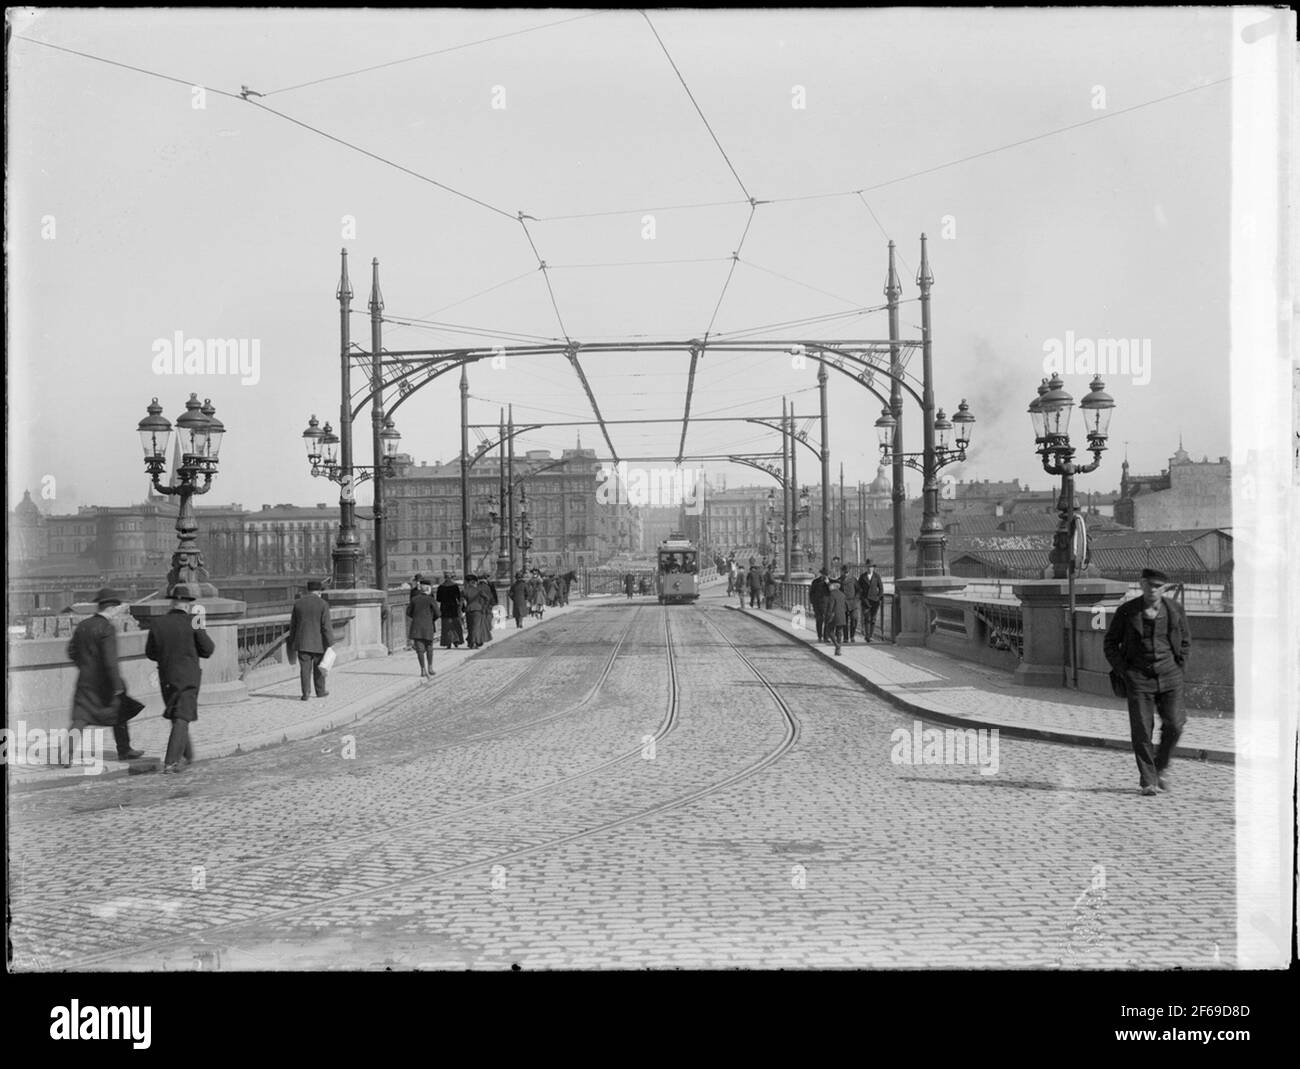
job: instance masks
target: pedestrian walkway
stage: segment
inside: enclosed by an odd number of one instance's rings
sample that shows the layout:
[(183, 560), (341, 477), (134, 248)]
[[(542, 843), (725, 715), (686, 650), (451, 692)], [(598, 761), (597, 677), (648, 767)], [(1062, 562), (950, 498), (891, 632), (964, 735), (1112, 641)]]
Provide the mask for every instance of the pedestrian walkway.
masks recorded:
[[(446, 675), (455, 671), (478, 651), (467, 649), (443, 649), (434, 642), (434, 684), (421, 683), (416, 653), (399, 648), (387, 657), (352, 660), (328, 673), (328, 697), (302, 701), (297, 667), (283, 666), (276, 674), (254, 678), (248, 700), (216, 705), (200, 698), (199, 717), (191, 732), (197, 760), (235, 755), (271, 745), (309, 738), (353, 723), (420, 689), (435, 691)], [(111, 732), (104, 730), (104, 770), (89, 778), (84, 767), (9, 764), (10, 789), (159, 771), (171, 724), (161, 716), (161, 699), (156, 694), (146, 699), (146, 707), (131, 723), (131, 742), (146, 755), (130, 764), (116, 761)], [(523, 629), (517, 629), (510, 618), (493, 629), (493, 639), (486, 649), (583, 607), (591, 602), (577, 601), (568, 606), (548, 608), (542, 621), (526, 617)]]
[[(817, 643), (815, 626), (794, 627), (788, 611), (744, 608), (745, 612), (805, 643), (889, 702), (923, 719), (972, 728), (996, 728), (1007, 736), (1131, 750), (1129, 719), (1123, 700), (1057, 687), (1029, 687), (1016, 684), (1011, 673), (967, 662), (921, 647), (902, 647), (882, 642), (842, 644), (842, 656), (836, 658), (833, 645)], [(1217, 711), (1191, 710), (1175, 756), (1203, 760), (1233, 762), (1235, 752), (1233, 716)]]

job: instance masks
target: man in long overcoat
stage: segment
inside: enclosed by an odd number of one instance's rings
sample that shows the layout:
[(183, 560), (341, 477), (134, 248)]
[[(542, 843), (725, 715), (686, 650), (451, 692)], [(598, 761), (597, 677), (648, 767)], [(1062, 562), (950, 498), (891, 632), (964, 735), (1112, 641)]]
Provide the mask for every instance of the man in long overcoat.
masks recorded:
[[(1141, 579), (1142, 595), (1118, 606), (1104, 640), (1104, 653), (1113, 670), (1123, 678), (1126, 690), (1133, 748), (1140, 777), (1140, 794), (1150, 796), (1172, 789), (1167, 765), (1183, 731), (1185, 715), (1182, 705), (1185, 663), (1190, 652), (1191, 639), (1184, 610), (1177, 602), (1161, 593), (1169, 578), (1158, 570), (1144, 568)], [(1152, 746), (1155, 713), (1161, 718), (1161, 736), (1158, 750)]]
[(749, 594), (749, 608), (760, 608), (763, 589), (763, 578), (757, 563), (751, 563), (747, 578), (747, 583)]
[(623, 580), (623, 585), (626, 596), (629, 600), (633, 598), (634, 594), (634, 576), (629, 572), (624, 575)]
[(199, 659), (211, 657), (215, 649), (213, 641), (200, 625), (201, 617), (192, 616), (190, 610), (198, 595), (190, 585), (178, 583), (172, 589), (172, 610), (153, 621), (146, 643), (146, 657), (158, 663), (158, 677), (165, 708), (163, 716), (173, 722), (164, 759), (163, 773), (177, 773), (182, 771), (181, 761), (192, 764), (193, 754), (188, 725), (197, 720), (198, 699), (202, 675)]
[(829, 592), (829, 584), (827, 569), (823, 566), (810, 585), (809, 598), (815, 617), (818, 641), (825, 641), (826, 636), (824, 605)]
[(829, 590), (823, 604), (825, 632), (835, 644), (835, 656), (842, 656), (841, 646), (847, 627), (847, 603), (840, 580), (832, 579), (829, 584)]
[(317, 698), (327, 697), (326, 674), (319, 666), (324, 652), (333, 645), (334, 639), (329, 606), (321, 595), (323, 584), (318, 580), (310, 580), (308, 584), (307, 594), (294, 601), (286, 646), (291, 659), (296, 655), (300, 669), (301, 701), (309, 701), (313, 684)]
[(523, 616), (529, 612), (529, 597), (528, 584), (525, 579), (522, 571), (517, 571), (508, 592), (512, 612), (517, 628), (522, 628)]
[(464, 640), (460, 616), (463, 599), (460, 586), (454, 582), (450, 573), (444, 573), (443, 579), (436, 591), (436, 599), (439, 605), (442, 630), (440, 643), (443, 648), (460, 647)]
[(73, 634), (67, 648), (68, 657), (77, 664), (78, 672), (72, 707), (72, 727), (80, 731), (90, 727), (112, 726), (118, 759), (124, 761), (143, 756), (143, 751), (132, 749), (127, 724), (117, 722), (117, 709), (126, 692), (126, 687), (120, 673), (114, 620), (122, 613), (121, 594), (105, 586), (96, 594), (97, 612), (79, 624)]
[(435, 673), (432, 667), (432, 644), (436, 634), (436, 622), (438, 614), (438, 606), (432, 595), (429, 583), (421, 582), (416, 592), (411, 598), (406, 611), (408, 622), (407, 633), (416, 651), (422, 679), (431, 679)]

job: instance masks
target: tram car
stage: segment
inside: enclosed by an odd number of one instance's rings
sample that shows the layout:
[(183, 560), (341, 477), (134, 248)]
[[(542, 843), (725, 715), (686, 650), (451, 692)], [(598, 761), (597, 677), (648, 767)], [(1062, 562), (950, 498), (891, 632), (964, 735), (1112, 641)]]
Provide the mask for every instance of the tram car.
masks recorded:
[(657, 553), (656, 580), (659, 604), (695, 602), (699, 597), (698, 552), (693, 543), (678, 534), (673, 534), (670, 538), (660, 543)]

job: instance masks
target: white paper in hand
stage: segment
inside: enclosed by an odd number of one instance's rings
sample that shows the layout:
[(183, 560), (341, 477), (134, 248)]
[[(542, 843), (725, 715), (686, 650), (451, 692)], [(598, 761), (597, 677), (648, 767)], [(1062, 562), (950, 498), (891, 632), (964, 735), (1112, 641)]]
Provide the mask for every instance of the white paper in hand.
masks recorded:
[(328, 672), (333, 666), (336, 660), (336, 653), (334, 647), (329, 647), (324, 653), (321, 659), (319, 667), (323, 671)]

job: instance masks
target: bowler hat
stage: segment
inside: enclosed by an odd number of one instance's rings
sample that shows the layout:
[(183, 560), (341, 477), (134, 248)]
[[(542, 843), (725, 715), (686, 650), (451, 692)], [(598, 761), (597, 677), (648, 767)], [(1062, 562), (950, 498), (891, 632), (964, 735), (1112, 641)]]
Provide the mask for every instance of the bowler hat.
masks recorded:
[(1145, 568), (1141, 574), (1141, 579), (1156, 585), (1164, 585), (1170, 582), (1168, 576), (1163, 572), (1157, 569)]
[(307, 584), (307, 589), (310, 591), (319, 591), (323, 590), (323, 583), (319, 580), (310, 580)]
[(170, 597), (175, 600), (194, 601), (198, 599), (198, 593), (192, 584), (178, 583), (171, 588)]
[(96, 594), (94, 599), (98, 607), (103, 607), (107, 605), (116, 605), (122, 603), (122, 597), (120, 592), (108, 587), (103, 587)]

